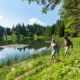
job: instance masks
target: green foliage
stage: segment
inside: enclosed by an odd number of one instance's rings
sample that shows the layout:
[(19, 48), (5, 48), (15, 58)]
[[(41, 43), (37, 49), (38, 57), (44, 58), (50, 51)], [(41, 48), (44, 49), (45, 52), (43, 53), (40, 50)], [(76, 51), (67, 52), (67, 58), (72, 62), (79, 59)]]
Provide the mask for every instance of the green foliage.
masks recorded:
[(32, 55), (31, 58), (35, 58), (36, 59), (38, 57), (40, 57), (40, 55), (35, 53), (35, 54)]
[(51, 53), (51, 51), (49, 51), (49, 52), (44, 50), (43, 52), (42, 50), (41, 56), (44, 56), (52, 54)]
[[(9, 66), (6, 66), (6, 65), (0, 68), (0, 79), (4, 80), (6, 79), (11, 80), (16, 79), (14, 78), (20, 75), (22, 75), (24, 76), (18, 80), (70, 80), (68, 79), (73, 80), (79, 80), (80, 78), (80, 45), (79, 47), (78, 43), (80, 39), (78, 38), (70, 38), (71, 42), (72, 41), (74, 46), (73, 47), (75, 48), (71, 49), (71, 48), (69, 49), (70, 55), (67, 55), (67, 57), (63, 57), (63, 59), (62, 60), (58, 60), (64, 55), (64, 48), (63, 48), (59, 50), (60, 54), (58, 55), (56, 54), (57, 59), (56, 62), (52, 62), (52, 63), (49, 62), (50, 58), (50, 56), (51, 52), (43, 51), (42, 54), (38, 55), (34, 54), (33, 58), (31, 55), (29, 58), (27, 58), (20, 62), (16, 62), (16, 63)], [(23, 75), (24, 74), (26, 73), (26, 75)], [(13, 72), (11, 71), (14, 70)], [(60, 39), (62, 39), (61, 37)]]
[(64, 36), (64, 32), (65, 28), (64, 21), (58, 20), (57, 19), (56, 26), (56, 32), (55, 30), (56, 33), (55, 34), (59, 37), (63, 37)]
[(60, 37), (63, 37), (65, 33), (64, 30), (65, 32), (65, 26), (64, 21), (58, 20), (57, 20), (56, 24), (53, 24), (53, 25), (49, 27), (50, 26), (47, 26), (45, 31), (44, 32), (45, 36), (48, 37), (52, 37), (52, 35)]
[(58, 20), (55, 25), (54, 23), (52, 26), (47, 26), (47, 27), (36, 24), (30, 25), (25, 26), (23, 22), (22, 27), (20, 23), (15, 26), (14, 28), (14, 25), (12, 29), (8, 28), (3, 30), (5, 31), (2, 32), (0, 33), (5, 35), (2, 35), (4, 40), (7, 40), (5, 41), (12, 39), (20, 39), (21, 38), (22, 39), (26, 37), (39, 37), (37, 36), (42, 37), (43, 36), (48, 37), (52, 37), (52, 35), (59, 36), (59, 37), (62, 36), (60, 37), (64, 36), (64, 34), (65, 26), (64, 21)]
[(12, 63), (11, 62), (9, 57), (6, 61), (6, 63), (8, 66)]
[(80, 26), (79, 28), (80, 22), (79, 15), (80, 17), (79, 11), (80, 13), (79, 6), (80, 8), (79, 4), (80, 6), (80, 1), (78, 0), (63, 0), (61, 9), (59, 10), (59, 14), (62, 20), (66, 21), (65, 22), (66, 27), (64, 28), (69, 29), (69, 32), (71, 35), (76, 37), (76, 35), (74, 34), (77, 34), (80, 30)]
[(78, 34), (78, 37), (80, 37), (80, 31)]
[(14, 62), (18, 62), (18, 59), (15, 55), (14, 60)]
[(44, 27), (40, 25), (36, 24), (32, 25), (27, 25), (26, 27), (23, 23), (22, 27), (19, 23), (18, 25), (15, 26), (17, 27), (12, 28), (12, 31), (15, 32), (15, 33), (17, 36), (22, 35), (28, 37), (33, 37), (34, 35), (32, 34), (42, 35), (42, 31), (44, 30)]
[(4, 30), (5, 30), (1, 25), (0, 28), (0, 40), (4, 34)]
[[(61, 2), (61, 0), (53, 0), (55, 1), (51, 0), (46, 0), (48, 1), (44, 0), (28, 0), (30, 5), (31, 2), (35, 2), (40, 5), (44, 5), (43, 9), (42, 7), (42, 12), (45, 13), (47, 13), (47, 11), (52, 10), (54, 10), (55, 6)], [(21, 0), (24, 1), (26, 0)]]

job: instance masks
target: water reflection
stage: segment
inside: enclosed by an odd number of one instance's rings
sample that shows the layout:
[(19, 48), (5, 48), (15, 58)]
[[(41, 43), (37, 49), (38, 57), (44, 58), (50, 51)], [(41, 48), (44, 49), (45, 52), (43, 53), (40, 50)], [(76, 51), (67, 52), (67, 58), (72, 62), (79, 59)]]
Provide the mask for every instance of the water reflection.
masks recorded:
[(0, 51), (4, 50), (4, 48), (0, 48)]
[(47, 50), (47, 47), (44, 47), (36, 50), (34, 49), (30, 49), (30, 54), (39, 53), (40, 53), (45, 50)]
[[(5, 41), (1, 40), (0, 41), (0, 46), (7, 45), (16, 44), (20, 44), (29, 45), (29, 46), (22, 48), (0, 48), (0, 62), (3, 58), (3, 60), (9, 59), (8, 58), (12, 59), (16, 56), (18, 59), (19, 60), (20, 60), (24, 57), (31, 55), (35, 53), (40, 53), (44, 50), (48, 50), (47, 49), (50, 45), (50, 43), (46, 43), (44, 42), (49, 41), (52, 39), (50, 38), (36, 39), (36, 40), (33, 38), (25, 38), (27, 39), (23, 39), (19, 40), (19, 39), (14, 41), (12, 40)], [(59, 41), (57, 38), (56, 40), (59, 45), (60, 48), (60, 46), (62, 42), (63, 41), (59, 39)]]

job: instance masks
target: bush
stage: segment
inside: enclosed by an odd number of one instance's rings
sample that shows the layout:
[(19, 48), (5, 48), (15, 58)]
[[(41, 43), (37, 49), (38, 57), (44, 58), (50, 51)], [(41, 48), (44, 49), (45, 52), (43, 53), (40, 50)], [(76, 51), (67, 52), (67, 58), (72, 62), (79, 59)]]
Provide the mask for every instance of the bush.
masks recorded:
[(77, 37), (77, 33), (71, 33), (72, 38), (73, 37)]

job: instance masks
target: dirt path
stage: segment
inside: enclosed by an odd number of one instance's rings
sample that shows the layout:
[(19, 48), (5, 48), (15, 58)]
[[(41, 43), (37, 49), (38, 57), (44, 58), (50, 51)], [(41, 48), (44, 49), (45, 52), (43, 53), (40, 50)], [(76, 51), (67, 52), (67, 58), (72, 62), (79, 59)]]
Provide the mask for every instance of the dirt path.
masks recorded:
[(14, 79), (12, 80), (17, 80), (21, 78), (29, 73), (33, 71), (35, 71), (35, 69), (37, 69), (43, 66), (41, 65), (36, 68), (30, 70), (21, 75), (18, 76)]
[[(14, 79), (12, 80), (17, 80), (21, 78), (29, 73), (33, 71), (35, 71), (35, 69), (37, 69), (43, 66), (41, 65), (36, 68), (30, 70), (21, 75), (18, 76)], [(58, 59), (60, 60), (64, 59), (63, 58), (63, 56)], [(54, 62), (55, 62), (55, 60), (51, 61)], [(46, 63), (49, 64), (51, 62)], [(56, 64), (53, 65), (56, 66)]]
[[(14, 79), (12, 80), (17, 80), (28, 74), (33, 71), (35, 71), (35, 69), (38, 69), (44, 65), (41, 65), (37, 67), (28, 71), (23, 74), (18, 76)], [(51, 62), (46, 63), (49, 64)], [(56, 66), (56, 64), (53, 65)], [(54, 61), (54, 60), (53, 59), (53, 61)], [(49, 69), (48, 68), (48, 70), (49, 70)]]
[(67, 66), (66, 68), (67, 68), (78, 71), (79, 73), (80, 71), (80, 69), (79, 68), (71, 67)]

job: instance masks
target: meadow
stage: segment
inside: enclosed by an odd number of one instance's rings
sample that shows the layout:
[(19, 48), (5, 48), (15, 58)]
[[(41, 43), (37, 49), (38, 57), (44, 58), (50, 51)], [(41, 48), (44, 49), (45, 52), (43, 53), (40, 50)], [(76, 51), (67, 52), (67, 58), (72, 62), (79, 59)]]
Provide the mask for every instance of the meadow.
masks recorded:
[[(6, 63), (4, 62), (1, 64), (0, 65), (1, 65), (0, 70), (0, 80), (19, 80), (17, 79), (22, 80), (80, 80), (80, 43), (79, 45), (80, 38), (69, 38), (73, 43), (73, 50), (71, 47), (69, 50), (70, 54), (68, 55), (66, 56), (68, 57), (63, 57), (64, 55), (64, 48), (59, 49), (59, 54), (56, 53), (57, 60), (54, 62), (50, 62), (50, 59), (51, 51), (44, 51), (40, 54), (34, 54), (31, 56), (26, 57), (28, 58), (24, 57), (21, 62), (17, 61), (16, 57), (10, 64), (10, 60), (7, 60)], [(60, 59), (61, 58), (63, 59)]]

